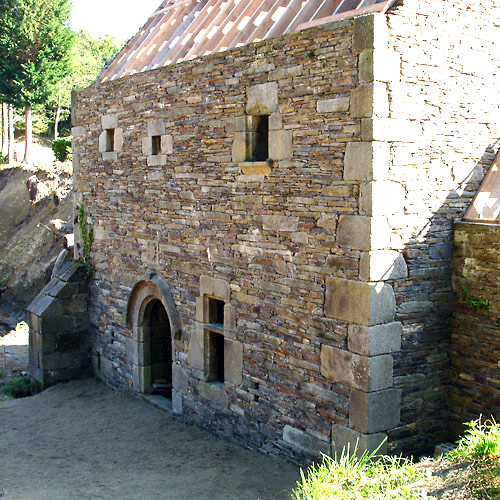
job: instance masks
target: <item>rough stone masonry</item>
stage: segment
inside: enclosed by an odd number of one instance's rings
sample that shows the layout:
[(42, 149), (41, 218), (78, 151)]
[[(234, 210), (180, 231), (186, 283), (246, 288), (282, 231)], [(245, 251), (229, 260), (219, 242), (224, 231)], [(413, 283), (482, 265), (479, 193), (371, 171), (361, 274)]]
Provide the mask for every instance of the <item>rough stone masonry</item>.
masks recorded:
[(500, 136), (498, 71), (500, 51), (495, 50), (498, 8), (492, 0), (476, 2), (405, 0), (388, 13), (351, 18), (98, 85), (75, 93), (72, 113), (77, 204), (83, 204), (96, 236), (91, 255), (96, 271), (90, 283), (90, 326), (94, 374), (112, 385), (143, 393), (157, 382), (171, 386), (174, 413), (266, 451), (302, 460), (333, 453), (349, 443), (371, 450), (387, 438), (383, 448), (394, 452), (424, 450), (448, 433), (449, 344), (451, 304), (452, 221), (462, 216), (493, 155), (492, 143)]

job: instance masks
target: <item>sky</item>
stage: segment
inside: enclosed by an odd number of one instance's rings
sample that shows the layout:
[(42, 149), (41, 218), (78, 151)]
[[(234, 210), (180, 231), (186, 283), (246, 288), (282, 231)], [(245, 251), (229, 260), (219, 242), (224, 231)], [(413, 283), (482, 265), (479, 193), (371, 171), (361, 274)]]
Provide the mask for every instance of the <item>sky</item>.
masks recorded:
[(161, 0), (72, 0), (72, 17), (71, 26), (73, 30), (85, 29), (95, 35), (112, 35), (122, 40), (126, 40), (135, 35), (138, 31), (145, 23), (149, 17), (161, 3)]

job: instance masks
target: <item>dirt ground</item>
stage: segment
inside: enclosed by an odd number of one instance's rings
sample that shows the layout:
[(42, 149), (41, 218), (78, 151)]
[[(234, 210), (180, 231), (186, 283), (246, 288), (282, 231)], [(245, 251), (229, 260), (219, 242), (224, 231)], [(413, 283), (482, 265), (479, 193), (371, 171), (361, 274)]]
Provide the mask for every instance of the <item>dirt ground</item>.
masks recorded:
[[(175, 500), (261, 500), (288, 499), (299, 475), (298, 468), (281, 460), (223, 441), (200, 429), (183, 423), (166, 412), (128, 394), (111, 390), (94, 379), (57, 385), (31, 397), (14, 400), (0, 400), (0, 499), (17, 500)], [(26, 335), (13, 333), (0, 339), (10, 351), (27, 354)], [(17, 371), (25, 368), (22, 363), (11, 359), (9, 367)]]

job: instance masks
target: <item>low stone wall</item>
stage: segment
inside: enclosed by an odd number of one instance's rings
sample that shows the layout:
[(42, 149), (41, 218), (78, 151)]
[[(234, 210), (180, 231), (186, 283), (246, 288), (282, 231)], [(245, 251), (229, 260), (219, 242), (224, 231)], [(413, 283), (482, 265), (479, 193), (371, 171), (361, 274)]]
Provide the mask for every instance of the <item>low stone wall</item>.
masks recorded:
[(453, 317), (451, 347), (451, 392), (450, 397), (451, 413), (450, 428), (455, 435), (463, 431), (463, 423), (482, 416), (487, 418), (493, 415), (497, 422), (500, 418), (500, 304), (499, 272), (500, 254), (498, 248), (500, 237), (500, 226), (495, 224), (473, 223), (460, 222), (455, 225), (455, 244), (453, 285), (456, 298)]

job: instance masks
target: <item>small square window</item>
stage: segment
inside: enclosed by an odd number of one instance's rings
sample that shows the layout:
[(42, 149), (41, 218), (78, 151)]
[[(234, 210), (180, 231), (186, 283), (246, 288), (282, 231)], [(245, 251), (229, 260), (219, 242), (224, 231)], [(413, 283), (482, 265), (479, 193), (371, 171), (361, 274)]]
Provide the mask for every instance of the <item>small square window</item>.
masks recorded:
[(113, 152), (114, 150), (114, 129), (106, 129), (106, 152)]
[(255, 115), (249, 117), (249, 128), (247, 136), (247, 161), (267, 161), (269, 158), (269, 115)]
[(152, 155), (160, 155), (162, 154), (161, 147), (161, 136), (157, 135), (158, 136), (153, 136), (151, 137), (152, 143)]

